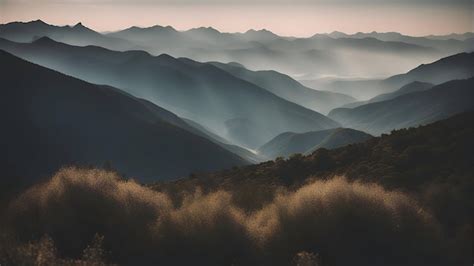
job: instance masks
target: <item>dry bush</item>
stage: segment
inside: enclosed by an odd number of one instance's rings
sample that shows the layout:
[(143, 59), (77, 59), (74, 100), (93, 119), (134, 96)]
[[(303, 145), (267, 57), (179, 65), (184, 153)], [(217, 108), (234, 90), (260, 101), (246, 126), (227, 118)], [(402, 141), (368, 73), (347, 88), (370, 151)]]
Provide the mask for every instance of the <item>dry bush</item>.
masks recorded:
[(418, 204), (402, 193), (390, 192), (376, 185), (357, 183), (351, 183), (342, 178), (334, 178), (327, 181), (317, 181), (307, 185), (292, 193), (280, 195), (272, 203), (256, 213), (248, 220), (249, 232), (264, 250), (269, 250), (268, 256), (276, 263), (280, 261), (288, 261), (292, 255), (302, 250), (318, 254), (331, 265), (357, 264), (362, 265), (410, 265), (420, 265), (437, 261), (438, 244), (440, 240), (438, 227), (430, 215), (423, 211)]
[(302, 252), (297, 253), (294, 259), (294, 264), (297, 266), (322, 266), (320, 259), (318, 254), (311, 253), (304, 251)]
[(103, 256), (104, 252), (101, 245), (103, 237), (96, 235), (90, 245), (83, 252), (81, 259), (65, 259), (58, 256), (54, 241), (48, 236), (46, 235), (36, 241), (31, 241), (25, 244), (22, 244), (12, 239), (6, 240), (3, 235), (0, 243), (2, 244), (0, 251), (0, 265), (24, 265), (51, 266), (55, 265), (68, 266), (104, 266), (108, 265), (105, 261)]
[(188, 264), (199, 262), (206, 265), (227, 265), (235, 263), (239, 260), (248, 256), (251, 247), (253, 246), (248, 237), (245, 225), (245, 214), (240, 210), (232, 205), (232, 195), (227, 192), (220, 191), (204, 195), (198, 190), (194, 194), (186, 196), (181, 206), (162, 216), (158, 219), (154, 227), (154, 233), (156, 246), (157, 250), (163, 252), (161, 260), (167, 263), (190, 265)]
[[(439, 238), (438, 227), (431, 217), (420, 208), (418, 204), (402, 193), (387, 191), (378, 186), (349, 182), (342, 178), (335, 178), (328, 181), (317, 181), (292, 192), (279, 193), (275, 200), (258, 210), (243, 210), (233, 204), (231, 193), (222, 191), (204, 194), (199, 191), (186, 195), (180, 204), (174, 206), (167, 195), (143, 187), (133, 182), (121, 180), (116, 174), (99, 170), (83, 170), (75, 168), (68, 168), (60, 171), (48, 182), (26, 191), (12, 204), (8, 215), (11, 228), (24, 240), (48, 234), (54, 239), (61, 255), (79, 257), (89, 241), (98, 233), (105, 236), (103, 247), (111, 253), (110, 259), (114, 262), (126, 264), (201, 265), (287, 265), (292, 263), (301, 250), (315, 254), (327, 265), (428, 265), (437, 259)], [(100, 257), (105, 254), (91, 252), (85, 253)]]
[(19, 237), (26, 240), (32, 236), (38, 238), (45, 234), (51, 235), (64, 255), (77, 257), (97, 232), (105, 236), (105, 246), (113, 251), (121, 251), (114, 254), (121, 260), (141, 254), (144, 248), (150, 246), (151, 236), (150, 227), (163, 212), (168, 212), (172, 208), (171, 203), (166, 195), (152, 191), (141, 186), (132, 181), (123, 181), (114, 173), (101, 170), (86, 170), (74, 168), (66, 168), (61, 170), (47, 183), (34, 187), (21, 195), (11, 206), (11, 222), (17, 230)]

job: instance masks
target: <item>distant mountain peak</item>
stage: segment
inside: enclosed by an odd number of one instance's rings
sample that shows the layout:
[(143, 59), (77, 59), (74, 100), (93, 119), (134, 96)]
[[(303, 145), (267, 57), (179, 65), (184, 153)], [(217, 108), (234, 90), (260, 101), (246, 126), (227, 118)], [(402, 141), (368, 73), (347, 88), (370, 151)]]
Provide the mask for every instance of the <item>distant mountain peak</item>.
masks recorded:
[(161, 54), (156, 57), (163, 60), (173, 60), (174, 62), (175, 58), (174, 57), (168, 54), (164, 53)]
[(129, 32), (137, 32), (146, 31), (165, 32), (178, 32), (172, 26), (168, 26), (155, 25), (148, 27), (144, 27), (132, 26), (122, 31)]
[(91, 29), (85, 26), (80, 22), (79, 22), (72, 27), (68, 26), (72, 29), (77, 32), (85, 32), (94, 33), (96, 32)]
[(272, 32), (264, 28), (259, 30), (251, 29), (245, 32), (245, 34), (262, 34), (274, 36), (278, 36)]
[(11, 22), (6, 25), (19, 25), (17, 24), (28, 26), (38, 27), (42, 27), (51, 26), (38, 18), (37, 20), (35, 20), (27, 22)]
[(51, 38), (46, 36), (41, 36), (43, 37), (38, 37), (37, 39), (32, 42), (35, 44), (51, 44), (58, 43), (52, 39)]
[(194, 28), (187, 31), (189, 32), (200, 32), (216, 34), (221, 33), (216, 29), (215, 28), (208, 26), (210, 27), (204, 27)]
[(230, 62), (227, 64), (234, 67), (245, 68), (245, 66), (237, 62), (233, 61), (234, 62)]
[(76, 23), (78, 24), (75, 24), (72, 28), (76, 30), (84, 30), (91, 31), (91, 29), (90, 29), (85, 26), (80, 22)]
[(341, 38), (349, 36), (349, 35), (343, 32), (339, 31), (334, 31), (328, 34), (316, 34), (312, 37), (320, 37), (324, 36), (332, 38)]
[(40, 19), (36, 19), (38, 20), (31, 21), (28, 23), (36, 24), (49, 25)]
[(155, 25), (147, 29), (150, 29), (162, 31), (172, 32), (176, 32), (176, 28), (175, 30), (172, 26), (168, 25), (168, 26)]
[(247, 30), (243, 35), (248, 37), (254, 39), (258, 40), (263, 38), (264, 39), (276, 39), (278, 36), (272, 32), (266, 29), (254, 30), (256, 29), (249, 29), (251, 30)]
[(264, 28), (263, 29), (257, 30), (253, 29), (249, 29), (246, 33), (258, 33), (256, 32), (261, 33), (269, 33), (273, 34), (274, 33)]

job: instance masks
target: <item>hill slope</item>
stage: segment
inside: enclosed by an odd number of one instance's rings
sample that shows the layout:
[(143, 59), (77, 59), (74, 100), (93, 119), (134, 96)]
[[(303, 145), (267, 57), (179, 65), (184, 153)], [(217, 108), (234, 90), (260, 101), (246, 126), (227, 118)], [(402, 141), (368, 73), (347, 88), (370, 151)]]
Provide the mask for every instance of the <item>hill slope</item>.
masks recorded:
[(425, 82), (435, 84), (439, 84), (456, 79), (466, 79), (474, 76), (474, 52), (469, 53), (461, 53), (446, 57), (429, 64), (423, 64), (415, 68), (404, 74), (394, 76), (387, 79), (383, 82), (393, 87), (400, 87), (415, 81)]
[(352, 109), (344, 108), (339, 108), (330, 112), (329, 116), (338, 121), (345, 126), (371, 133), (376, 135), (389, 132), (394, 129), (409, 127), (425, 124), (440, 120), (461, 112), (474, 109), (474, 103), (472, 100), (474, 97), (474, 77), (466, 80), (455, 80), (438, 85), (428, 90), (406, 94), (391, 100), (367, 104)]
[(117, 52), (98, 47), (78, 47), (56, 42), (48, 38), (42, 38), (30, 44), (20, 44), (4, 40), (0, 40), (0, 48), (31, 61), (93, 83), (110, 85), (124, 90), (135, 96), (146, 99), (180, 116), (197, 122), (237, 144), (251, 148), (257, 147), (280, 133), (288, 131), (303, 132), (337, 127), (338, 124), (325, 116), (283, 99), (253, 84), (238, 78), (212, 65), (189, 60), (177, 59), (167, 55), (153, 56), (141, 51)]
[(341, 108), (354, 108), (363, 105), (371, 103), (379, 102), (393, 99), (399, 96), (414, 92), (427, 90), (433, 87), (434, 85), (430, 83), (428, 83), (415, 81), (408, 84), (393, 92), (381, 94), (370, 99), (366, 101), (362, 101), (350, 103), (345, 105), (341, 106)]
[(280, 157), (287, 157), (293, 154), (308, 154), (320, 148), (332, 149), (351, 144), (365, 141), (373, 136), (360, 131), (346, 128), (338, 128), (334, 129), (312, 132), (300, 133), (300, 134), (289, 132), (284, 133), (279, 135), (261, 147), (257, 150), (259, 154), (268, 158), (273, 159)]
[(142, 181), (165, 179), (186, 175), (194, 171), (207, 171), (245, 164), (246, 161), (202, 137), (185, 130), (176, 125), (185, 123), (173, 114), (150, 103), (146, 104), (141, 100), (112, 87), (94, 85), (27, 62), (1, 51), (0, 68), (2, 75), (1, 119), (10, 126), (1, 131), (2, 149), (2, 167), (4, 171), (4, 178), (18, 178), (23, 177), (29, 180), (51, 174), (62, 166), (71, 164), (100, 166), (108, 162), (116, 169), (127, 176), (137, 178)]
[[(372, 138), (364, 142), (346, 146), (331, 150), (323, 149), (316, 150), (312, 154), (304, 156), (296, 156), (286, 160), (269, 161), (260, 164), (241, 167), (237, 169), (231, 169), (214, 173), (197, 175), (198, 178), (190, 178), (156, 184), (156, 189), (179, 188), (192, 188), (196, 186), (202, 187), (211, 191), (220, 188), (231, 188), (235, 190), (242, 188), (248, 188), (249, 183), (254, 185), (256, 190), (266, 191), (267, 186), (280, 184), (291, 187), (298, 187), (304, 184), (311, 178), (323, 178), (338, 175), (344, 175), (353, 180), (375, 182), (389, 188), (395, 188), (407, 191), (420, 191), (424, 189), (428, 189), (427, 185), (431, 183), (441, 184), (459, 181), (464, 177), (464, 181), (474, 185), (471, 178), (473, 169), (472, 157), (474, 126), (472, 122), (474, 118), (474, 111), (464, 113), (427, 125), (415, 128), (395, 130), (390, 134)], [(262, 197), (257, 193), (247, 193), (248, 197)], [(463, 186), (461, 181), (457, 186)]]
[(226, 64), (215, 62), (210, 63), (241, 79), (245, 80), (269, 91), (280, 97), (293, 102), (310, 109), (326, 114), (334, 108), (355, 101), (355, 99), (346, 95), (324, 91), (313, 90), (302, 85), (298, 82), (290, 77), (281, 73), (274, 71), (251, 71), (242, 66), (239, 66), (235, 64)]
[(406, 73), (393, 76), (386, 79), (360, 80), (337, 80), (325, 82), (319, 80), (313, 81), (302, 82), (311, 87), (317, 87), (322, 89), (346, 94), (362, 100), (368, 100), (381, 94), (385, 94), (393, 92), (415, 81), (437, 85), (455, 79), (466, 79), (474, 76), (474, 52), (468, 53), (461, 53), (445, 57), (427, 64), (422, 64)]

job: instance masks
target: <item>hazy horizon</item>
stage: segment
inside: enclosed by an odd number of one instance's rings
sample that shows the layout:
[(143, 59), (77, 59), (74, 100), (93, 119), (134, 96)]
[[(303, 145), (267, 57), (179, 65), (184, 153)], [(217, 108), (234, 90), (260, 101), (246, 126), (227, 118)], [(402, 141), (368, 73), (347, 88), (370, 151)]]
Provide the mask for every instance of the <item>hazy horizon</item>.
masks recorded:
[(81, 21), (85, 26), (100, 32), (121, 30), (132, 26), (147, 27), (156, 25), (169, 26), (181, 31), (201, 27), (212, 27), (222, 32), (244, 32), (250, 29), (258, 30), (266, 29), (282, 36), (307, 37), (319, 33), (338, 31), (350, 34), (358, 32), (398, 32), (412, 36), (439, 35), (472, 32), (474, 21), (472, 3), (467, 0), (456, 0), (448, 3), (438, 0), (418, 0), (414, 1), (400, 0), (387, 1), (365, 0), (352, 1), (340, 0), (330, 2), (326, 0), (315, 1), (297, 0), (290, 5), (280, 0), (269, 0), (245, 1), (227, 0), (223, 1), (205, 0), (198, 4), (188, 0), (169, 1), (165, 0), (152, 1), (148, 0), (133, 1), (129, 0), (112, 1), (108, 0), (91, 1), (87, 0), (68, 0), (64, 1), (50, 0), (0, 0), (0, 23), (19, 21), (25, 22), (40, 19), (49, 24), (60, 25), (74, 25)]
[(71, 23), (65, 24), (58, 24), (48, 21), (44, 19), (37, 18), (37, 19), (20, 20), (4, 21), (0, 21), (0, 24), (5, 24), (18, 22), (23, 23), (27, 23), (37, 21), (41, 21), (49, 25), (62, 27), (65, 26), (73, 27), (78, 24), (82, 24), (83, 26), (88, 28), (97, 32), (106, 34), (108, 33), (117, 32), (131, 28), (131, 27), (148, 28), (156, 26), (167, 27), (171, 27), (177, 31), (182, 32), (194, 29), (203, 28), (211, 28), (216, 30), (222, 33), (245, 33), (252, 30), (256, 31), (260, 31), (265, 30), (273, 33), (279, 36), (285, 37), (289, 37), (304, 38), (313, 36), (317, 34), (329, 34), (337, 32), (342, 33), (349, 35), (360, 33), (399, 33), (403, 35), (416, 37), (437, 36), (443, 36), (453, 34), (457, 34), (474, 33), (474, 29), (466, 31), (451, 32), (441, 33), (431, 33), (416, 35), (398, 31), (380, 31), (376, 30), (354, 31), (351, 32), (334, 29), (334, 30), (327, 31), (315, 32), (311, 34), (303, 36), (284, 34), (279, 34), (279, 33), (267, 28), (251, 28), (245, 29), (238, 31), (227, 31), (219, 29), (214, 26), (204, 25), (198, 25), (188, 28), (179, 28), (173, 25), (163, 24), (137, 25), (133, 24), (125, 27), (112, 30), (100, 30), (89, 25), (79, 20)]

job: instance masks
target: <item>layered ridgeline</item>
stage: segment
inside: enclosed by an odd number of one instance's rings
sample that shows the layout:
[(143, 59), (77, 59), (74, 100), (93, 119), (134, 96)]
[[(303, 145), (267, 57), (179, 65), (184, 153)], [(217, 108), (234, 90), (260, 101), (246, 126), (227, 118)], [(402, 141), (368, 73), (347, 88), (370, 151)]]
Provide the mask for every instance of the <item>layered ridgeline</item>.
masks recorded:
[(167, 55), (153, 56), (141, 51), (118, 52), (92, 46), (84, 47), (72, 46), (57, 42), (45, 37), (28, 44), (22, 44), (4, 40), (0, 40), (0, 48), (28, 60), (96, 84), (107, 84), (124, 90), (138, 97), (146, 99), (180, 116), (193, 120), (235, 143), (251, 148), (257, 148), (270, 139), (281, 133), (289, 131), (300, 132), (320, 130), (338, 127), (338, 123), (316, 112), (281, 98), (270, 92), (250, 82), (240, 79), (213, 65), (196, 62), (188, 59), (177, 59)]
[(469, 53), (461, 53), (446, 57), (428, 64), (423, 64), (415, 68), (404, 74), (393, 76), (385, 80), (384, 83), (395, 88), (399, 88), (402, 86), (415, 81), (426, 82), (434, 84), (440, 84), (450, 80), (459, 79), (465, 79), (474, 76), (474, 51)]
[(415, 81), (408, 84), (393, 92), (380, 94), (366, 101), (359, 101), (347, 104), (340, 107), (341, 108), (354, 108), (363, 105), (371, 103), (379, 102), (393, 99), (399, 96), (414, 92), (427, 90), (433, 87), (434, 85), (430, 83)]
[[(155, 55), (166, 53), (176, 57), (186, 57), (200, 61), (239, 62), (251, 69), (260, 70), (273, 69), (299, 79), (312, 79), (324, 76), (376, 77), (393, 75), (414, 67), (423, 62), (429, 61), (452, 54), (472, 50), (472, 39), (467, 38), (451, 41), (423, 38), (427, 42), (417, 43), (407, 40), (391, 40), (374, 37), (361, 38), (357, 37), (347, 37), (341, 38), (333, 36), (319, 35), (307, 38), (282, 37), (265, 30), (250, 30), (244, 33), (224, 33), (211, 28), (197, 28), (184, 31), (178, 31), (169, 26), (164, 27), (158, 25), (146, 28), (132, 27), (121, 31), (105, 34), (95, 32), (82, 25), (60, 27), (47, 24), (41, 21), (33, 21), (26, 23), (11, 23), (0, 25), (0, 37), (15, 41), (29, 42), (39, 37), (46, 36), (58, 41), (75, 45), (96, 45), (115, 50), (122, 50), (138, 49), (147, 51)], [(76, 31), (88, 32), (79, 37)], [(387, 66), (387, 60), (395, 63)], [(365, 66), (361, 68), (359, 62), (364, 62)]]
[(284, 74), (274, 71), (250, 71), (243, 66), (237, 63), (233, 63), (225, 64), (217, 62), (212, 62), (210, 63), (226, 71), (239, 78), (257, 85), (275, 94), (280, 97), (293, 102), (310, 109), (326, 114), (331, 110), (337, 107), (356, 101), (353, 97), (338, 93), (334, 93), (326, 91), (320, 91), (308, 88), (290, 77)]
[(452, 51), (456, 49), (460, 51), (465, 50), (473, 49), (473, 47), (468, 45), (474, 43), (474, 33), (468, 32), (461, 34), (439, 35), (434, 35), (418, 37), (409, 36), (396, 32), (370, 32), (366, 33), (360, 32), (353, 34), (347, 34), (337, 31), (327, 34), (317, 34), (313, 36), (314, 38), (326, 36), (337, 39), (342, 38), (358, 38), (356, 39), (374, 38), (383, 41), (400, 42), (435, 48), (439, 50), (445, 50)]
[(55, 40), (66, 43), (78, 45), (96, 45), (118, 50), (140, 49), (139, 46), (126, 40), (105, 36), (97, 32), (86, 27), (81, 22), (73, 26), (57, 26), (48, 24), (40, 20), (35, 21), (27, 22), (16, 22), (0, 25), (0, 37), (10, 40), (20, 42), (31, 42), (39, 38), (46, 36)]
[(382, 94), (391, 93), (415, 81), (437, 85), (455, 79), (465, 79), (474, 76), (474, 52), (469, 53), (461, 53), (445, 57), (428, 64), (422, 64), (403, 74), (396, 75), (382, 80), (322, 80), (315, 82), (307, 81), (303, 81), (303, 84), (313, 87), (321, 88), (327, 90), (346, 94), (362, 100), (368, 100), (361, 103), (353, 103), (348, 106), (356, 106), (372, 100), (370, 99)]
[[(399, 42), (387, 42), (374, 39), (359, 39), (355, 38), (337, 39), (328, 37), (316, 38), (304, 38), (282, 37), (265, 30), (257, 31), (249, 31), (243, 34), (223, 33), (211, 28), (198, 28), (185, 31), (178, 31), (170, 27), (155, 26), (147, 28), (134, 27), (108, 34), (108, 36), (124, 39), (136, 43), (141, 46), (147, 46), (146, 50), (153, 54), (166, 53), (177, 56), (183, 56), (201, 61), (238, 62), (251, 69), (258, 70), (265, 70), (270, 69), (289, 74), (291, 76), (301, 78), (325, 75), (337, 76), (344, 75), (354, 76), (387, 75), (396, 73), (415, 66), (425, 60), (433, 60), (440, 56), (449, 54), (434, 48)], [(398, 62), (392, 66), (380, 68), (383, 60), (390, 58)], [(464, 51), (463, 47), (452, 46), (451, 53)], [(357, 64), (361, 59), (366, 63), (366, 67), (362, 68)]]
[(427, 90), (406, 94), (390, 100), (366, 104), (355, 108), (339, 108), (330, 112), (328, 116), (339, 122), (344, 126), (378, 135), (382, 133), (387, 133), (394, 129), (410, 127), (426, 124), (443, 119), (458, 113), (474, 109), (474, 78), (450, 81), (433, 87)]
[(126, 176), (136, 178), (141, 181), (147, 181), (172, 178), (183, 176), (195, 171), (206, 171), (220, 169), (248, 163), (247, 161), (216, 144), (193, 132), (185, 122), (175, 115), (157, 106), (111, 87), (91, 84), (22, 60), (0, 50), (0, 67), (2, 75), (1, 119), (7, 125), (0, 133), (2, 144), (2, 160), (3, 178), (25, 178), (26, 183), (52, 173), (65, 165), (100, 166), (109, 165)]
[(286, 132), (279, 135), (262, 146), (256, 151), (262, 156), (264, 156), (270, 159), (274, 159), (278, 157), (288, 157), (294, 154), (309, 154), (320, 148), (332, 149), (359, 142), (363, 142), (372, 137), (372, 136), (363, 132), (347, 128), (336, 128), (327, 130), (311, 132), (301, 133)]
[(393, 90), (393, 88), (400, 87), (399, 89), (389, 93), (381, 94), (367, 101), (351, 103), (343, 107), (332, 110), (328, 115), (345, 126), (375, 134), (386, 133), (393, 129), (415, 126), (432, 122), (447, 117), (456, 113), (472, 109), (474, 105), (472, 101), (473, 91), (470, 87), (473, 83), (474, 71), (474, 53), (461, 53), (452, 56), (446, 57), (429, 64), (424, 64), (404, 74), (396, 75), (382, 81), (374, 81), (367, 87), (374, 86), (380, 90)]

